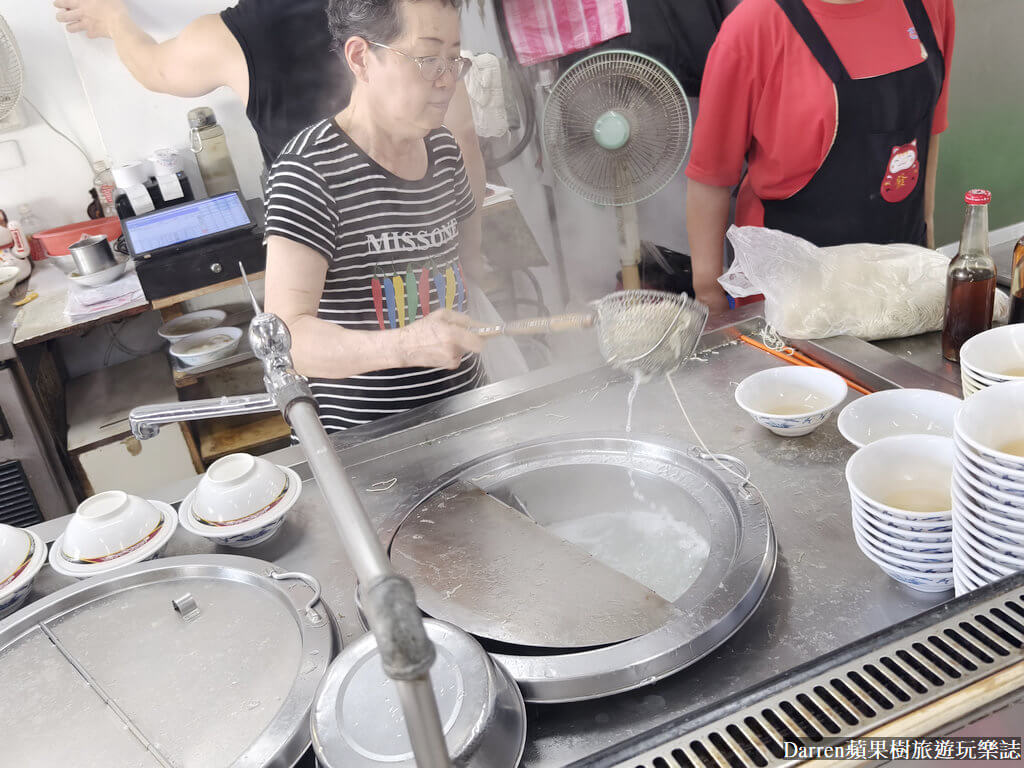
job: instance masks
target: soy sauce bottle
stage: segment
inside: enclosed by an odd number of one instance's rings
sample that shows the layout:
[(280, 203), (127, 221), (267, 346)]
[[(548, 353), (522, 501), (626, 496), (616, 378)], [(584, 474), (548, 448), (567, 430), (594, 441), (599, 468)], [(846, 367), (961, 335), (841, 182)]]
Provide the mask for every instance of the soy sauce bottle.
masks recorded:
[(948, 266), (944, 323), (942, 335), (942, 354), (948, 360), (958, 363), (960, 347), (973, 336), (991, 328), (996, 282), (996, 267), (989, 253), (988, 230), (988, 204), (991, 200), (991, 192), (974, 188), (965, 194), (967, 209), (958, 253)]

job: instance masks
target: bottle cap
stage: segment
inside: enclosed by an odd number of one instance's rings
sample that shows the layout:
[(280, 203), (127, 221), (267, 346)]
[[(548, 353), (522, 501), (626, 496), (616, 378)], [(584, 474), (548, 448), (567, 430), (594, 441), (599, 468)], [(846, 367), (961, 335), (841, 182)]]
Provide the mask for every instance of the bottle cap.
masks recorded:
[(189, 124), (192, 129), (199, 129), (210, 126), (215, 125), (217, 121), (214, 111), (209, 107), (199, 107), (188, 111), (188, 120)]
[(965, 193), (965, 202), (970, 205), (980, 205), (987, 204), (991, 202), (992, 195), (990, 191), (982, 189), (971, 189)]

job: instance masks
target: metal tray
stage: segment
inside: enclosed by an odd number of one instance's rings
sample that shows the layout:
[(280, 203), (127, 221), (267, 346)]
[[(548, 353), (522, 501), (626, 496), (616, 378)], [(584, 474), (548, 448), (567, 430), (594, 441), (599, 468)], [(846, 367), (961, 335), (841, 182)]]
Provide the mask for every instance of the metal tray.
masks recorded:
[[(730, 637), (757, 608), (767, 589), (776, 563), (776, 540), (765, 504), (755, 490), (721, 469), (691, 446), (677, 440), (623, 434), (587, 434), (549, 438), (499, 451), (469, 463), (442, 477), (425, 497), (400, 505), (398, 509), (412, 509), (455, 480), (467, 480), (549, 527), (567, 519), (616, 509), (630, 502), (633, 483), (640, 494), (699, 532), (710, 545), (710, 553), (696, 578), (674, 603), (679, 610), (665, 625), (631, 640), (588, 650), (547, 653), (523, 649), (489, 647), (493, 655), (518, 682), (527, 701), (547, 703), (577, 701), (610, 695), (645, 685), (693, 664)], [(513, 560), (508, 578), (515, 577)]]
[(289, 574), (298, 581), (278, 581), (282, 574), (269, 563), (245, 557), (222, 555), (169, 558), (137, 565), (122, 572), (77, 583), (32, 604), (0, 623), (0, 722), (4, 722), (3, 764), (30, 766), (209, 768), (295, 765), (310, 744), (308, 717), (315, 693), (335, 650), (328, 609), (319, 600), (319, 585), (307, 576)]

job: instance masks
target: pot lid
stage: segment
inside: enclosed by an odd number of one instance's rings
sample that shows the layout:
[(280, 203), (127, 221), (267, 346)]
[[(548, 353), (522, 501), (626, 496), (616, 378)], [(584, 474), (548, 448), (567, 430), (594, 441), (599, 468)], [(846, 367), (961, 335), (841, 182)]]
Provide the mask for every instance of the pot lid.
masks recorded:
[(270, 578), (276, 569), (269, 563), (245, 557), (207, 555), (157, 560), (72, 585), (30, 605), (0, 624), (0, 720), (5, 724), (4, 761), (22, 765), (204, 766), (292, 765), (309, 746), (308, 716), (315, 690), (327, 668), (334, 646), (328, 611), (318, 600), (307, 614), (311, 589)]
[[(437, 658), (431, 670), (431, 680), (450, 755), (456, 765), (487, 766), (518, 765), (525, 742), (525, 708), (518, 690), (470, 635), (449, 624), (428, 619), (423, 622), (428, 636), (437, 649)], [(331, 666), (317, 694), (311, 719), (314, 749), (323, 768), (358, 768), (387, 765), (391, 768), (415, 768), (414, 760), (396, 687), (383, 670), (375, 636), (368, 632), (346, 649)]]

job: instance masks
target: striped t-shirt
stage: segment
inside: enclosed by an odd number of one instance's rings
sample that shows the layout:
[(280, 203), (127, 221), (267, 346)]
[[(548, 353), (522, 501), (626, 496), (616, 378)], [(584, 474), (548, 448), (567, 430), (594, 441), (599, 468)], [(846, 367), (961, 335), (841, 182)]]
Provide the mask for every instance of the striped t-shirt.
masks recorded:
[[(348, 137), (332, 119), (325, 119), (301, 131), (284, 149), (275, 162), (268, 179), (266, 233), (302, 243), (326, 257), (328, 269), (317, 317), (353, 330), (380, 330), (404, 327), (430, 311), (445, 307), (468, 313), (468, 297), (458, 256), (460, 240), (459, 223), (474, 212), (474, 200), (459, 148), (448, 129), (433, 130), (425, 139), (428, 156), (427, 172), (421, 180), (402, 180), (379, 165)], [(478, 356), (466, 354), (457, 370), (412, 368), (378, 371), (340, 380), (309, 379), (326, 431), (346, 429), (477, 387), (482, 373)]]

